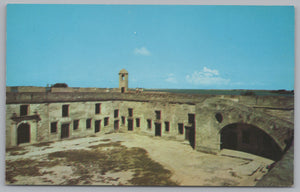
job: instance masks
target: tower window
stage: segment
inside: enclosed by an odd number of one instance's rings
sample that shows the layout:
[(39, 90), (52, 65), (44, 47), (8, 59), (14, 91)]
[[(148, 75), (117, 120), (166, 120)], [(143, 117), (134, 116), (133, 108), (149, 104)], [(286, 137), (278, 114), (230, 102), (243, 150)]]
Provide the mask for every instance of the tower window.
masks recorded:
[(29, 105), (21, 105), (20, 108), (20, 116), (24, 116), (28, 115), (28, 109)]
[(125, 75), (123, 73), (121, 77), (123, 81), (125, 79)]

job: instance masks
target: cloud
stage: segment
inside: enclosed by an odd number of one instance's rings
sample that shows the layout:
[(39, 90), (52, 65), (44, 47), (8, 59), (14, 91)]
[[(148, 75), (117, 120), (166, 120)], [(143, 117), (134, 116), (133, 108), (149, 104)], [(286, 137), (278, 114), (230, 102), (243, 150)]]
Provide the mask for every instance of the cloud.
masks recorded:
[(147, 56), (151, 55), (150, 51), (145, 47), (140, 47), (142, 48), (135, 48), (134, 50), (134, 54), (139, 55)]
[(168, 76), (165, 80), (166, 82), (173, 83), (177, 83), (177, 80), (174, 74), (172, 73), (171, 73), (166, 76)]
[(186, 75), (186, 79), (189, 83), (197, 85), (225, 85), (229, 84), (230, 80), (231, 79), (225, 79), (221, 77), (220, 76), (219, 71), (214, 69), (210, 69), (206, 67), (204, 67), (202, 71), (195, 71), (190, 75)]

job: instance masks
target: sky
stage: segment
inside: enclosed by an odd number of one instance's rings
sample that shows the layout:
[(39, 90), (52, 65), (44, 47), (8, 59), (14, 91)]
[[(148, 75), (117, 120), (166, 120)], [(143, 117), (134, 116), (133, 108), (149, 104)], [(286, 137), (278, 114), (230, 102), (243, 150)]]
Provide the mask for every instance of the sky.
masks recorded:
[(129, 87), (183, 89), (281, 89), (294, 90), (294, 7), (290, 6), (219, 6), (163, 5), (41, 5), (7, 4), (6, 81), (6, 86), (47, 86), (47, 84), (66, 83), (71, 87), (94, 87), (111, 88), (118, 87), (118, 72), (124, 68), (129, 72)]

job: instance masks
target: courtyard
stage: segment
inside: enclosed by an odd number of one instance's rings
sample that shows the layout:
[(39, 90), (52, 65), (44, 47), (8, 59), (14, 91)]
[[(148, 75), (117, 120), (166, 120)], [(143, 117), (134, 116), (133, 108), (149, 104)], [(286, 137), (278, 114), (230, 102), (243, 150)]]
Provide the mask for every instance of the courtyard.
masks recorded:
[(274, 162), (268, 159), (245, 153), (223, 149), (219, 154), (213, 154), (203, 153), (192, 149), (187, 141), (177, 141), (170, 139), (163, 139), (159, 137), (149, 136), (132, 133), (111, 133), (109, 134), (100, 134), (84, 138), (66, 139), (61, 141), (41, 143), (30, 145), (23, 145), (13, 148), (7, 149), (6, 154), (6, 184), (13, 185), (125, 185), (158, 186), (254, 186), (268, 171), (267, 167)]

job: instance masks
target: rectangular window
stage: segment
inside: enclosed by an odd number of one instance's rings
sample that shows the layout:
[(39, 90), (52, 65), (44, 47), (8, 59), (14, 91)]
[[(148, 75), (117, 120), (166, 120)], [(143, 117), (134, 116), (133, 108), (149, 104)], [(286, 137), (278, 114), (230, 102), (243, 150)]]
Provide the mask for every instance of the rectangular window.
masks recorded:
[(95, 106), (95, 114), (100, 114), (101, 112), (101, 103), (96, 103)]
[(179, 123), (178, 126), (178, 130), (179, 134), (183, 134), (183, 126), (184, 128), (183, 123)]
[(131, 117), (133, 116), (133, 109), (132, 108), (128, 108), (128, 116)]
[(115, 110), (114, 111), (114, 118), (118, 118), (119, 114), (119, 110), (117, 109)]
[(161, 111), (155, 111), (156, 116), (156, 120), (160, 120), (161, 118)]
[(24, 116), (28, 115), (28, 109), (29, 105), (21, 105), (20, 108), (20, 116)]
[(91, 127), (91, 123), (92, 119), (87, 119), (86, 122), (86, 129), (90, 129)]
[(125, 122), (125, 116), (120, 117), (122, 118), (122, 123), (124, 126)]
[(57, 122), (52, 122), (51, 125), (51, 133), (56, 133), (57, 131)]
[(109, 124), (109, 117), (105, 117), (104, 120), (104, 126), (110, 125)]
[(148, 129), (151, 129), (152, 128), (152, 124), (151, 119), (148, 119), (147, 121), (147, 125)]
[(140, 119), (138, 118), (136, 118), (136, 127), (140, 127)]
[(250, 132), (245, 130), (243, 130), (242, 133), (242, 142), (245, 144), (250, 144)]
[(68, 117), (69, 115), (69, 105), (63, 105), (62, 108), (62, 117)]
[(79, 120), (74, 120), (73, 123), (73, 130), (77, 130), (79, 127)]
[(191, 124), (195, 124), (195, 114), (188, 114), (188, 123)]
[(165, 122), (165, 132), (169, 132), (170, 128), (170, 126), (169, 122)]

